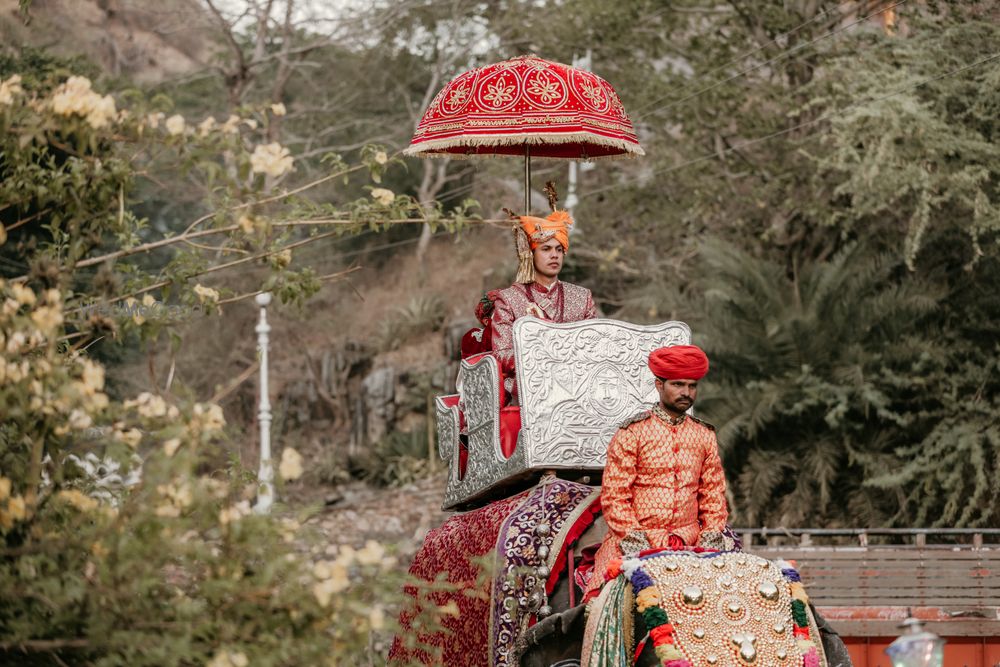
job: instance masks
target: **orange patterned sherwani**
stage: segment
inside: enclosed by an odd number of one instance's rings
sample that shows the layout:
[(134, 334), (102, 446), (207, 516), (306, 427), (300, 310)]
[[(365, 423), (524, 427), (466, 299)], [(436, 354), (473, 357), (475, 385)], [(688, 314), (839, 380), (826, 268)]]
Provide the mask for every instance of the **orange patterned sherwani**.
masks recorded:
[(610, 443), (603, 478), (601, 502), (609, 530), (596, 555), (593, 573), (588, 584), (588, 592), (601, 588), (610, 560), (622, 557), (620, 543), (631, 531), (642, 531), (652, 549), (668, 548), (671, 534), (681, 539), (687, 546), (697, 546), (702, 535), (709, 531), (721, 535), (728, 517), (725, 495), (726, 484), (714, 428), (686, 415), (679, 424), (673, 425), (669, 416), (658, 402), (651, 410), (623, 424)]

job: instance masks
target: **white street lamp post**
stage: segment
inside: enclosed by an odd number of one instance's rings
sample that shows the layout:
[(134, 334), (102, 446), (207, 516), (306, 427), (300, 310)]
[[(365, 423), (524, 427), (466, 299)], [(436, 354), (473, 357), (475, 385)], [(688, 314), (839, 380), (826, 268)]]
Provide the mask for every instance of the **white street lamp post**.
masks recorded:
[(900, 627), (905, 628), (904, 633), (890, 644), (885, 651), (892, 661), (893, 667), (942, 667), (944, 659), (944, 647), (945, 641), (933, 633), (924, 630), (919, 620), (909, 616)]
[(259, 514), (268, 514), (274, 501), (273, 475), (274, 475), (271, 453), (270, 430), (272, 418), (268, 382), (268, 354), (270, 326), (267, 322), (266, 309), (272, 298), (270, 293), (264, 292), (254, 298), (260, 309), (260, 318), (255, 328), (258, 338), (258, 346), (260, 366), (260, 393), (258, 418), (260, 430), (260, 457), (258, 477), (258, 496), (254, 509)]

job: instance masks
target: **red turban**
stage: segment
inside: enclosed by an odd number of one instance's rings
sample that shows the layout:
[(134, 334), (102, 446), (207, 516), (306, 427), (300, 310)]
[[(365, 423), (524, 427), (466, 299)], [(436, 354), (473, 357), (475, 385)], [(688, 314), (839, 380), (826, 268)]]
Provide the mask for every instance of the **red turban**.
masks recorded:
[(701, 378), (709, 371), (709, 361), (706, 355), (699, 347), (692, 345), (666, 346), (653, 351), (649, 356), (648, 365), (655, 377), (666, 380), (697, 380)]

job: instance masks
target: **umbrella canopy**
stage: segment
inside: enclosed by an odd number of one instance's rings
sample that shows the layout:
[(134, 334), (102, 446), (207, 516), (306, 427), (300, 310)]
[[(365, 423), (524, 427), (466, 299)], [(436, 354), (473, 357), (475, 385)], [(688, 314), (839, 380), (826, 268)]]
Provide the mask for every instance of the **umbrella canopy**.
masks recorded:
[(645, 153), (639, 145), (634, 129), (616, 92), (606, 81), (592, 73), (531, 55), (519, 57), (467, 71), (454, 79), (441, 90), (424, 113), (406, 154), (423, 157), (465, 157), (524, 156), (585, 160), (641, 156)]

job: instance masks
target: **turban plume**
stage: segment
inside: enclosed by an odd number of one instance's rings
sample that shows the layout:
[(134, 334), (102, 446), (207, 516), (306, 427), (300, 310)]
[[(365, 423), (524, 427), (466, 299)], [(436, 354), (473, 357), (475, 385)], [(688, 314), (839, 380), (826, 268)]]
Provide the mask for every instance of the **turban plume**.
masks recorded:
[(573, 219), (567, 211), (559, 210), (544, 218), (529, 216), (519, 216), (519, 222), (527, 237), (532, 250), (551, 238), (555, 238), (562, 246), (565, 251), (569, 249), (569, 230), (573, 223)]
[(706, 374), (709, 368), (709, 361), (706, 355), (699, 347), (692, 345), (679, 345), (660, 348), (652, 352), (649, 356), (649, 367), (655, 377), (665, 380), (698, 380)]

